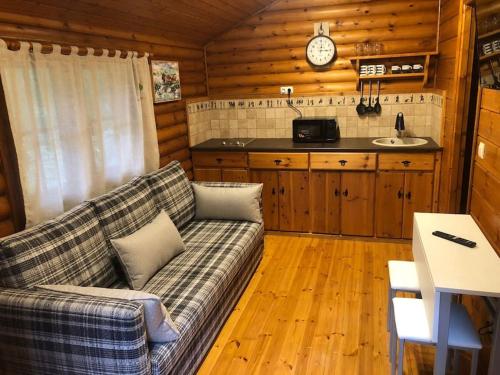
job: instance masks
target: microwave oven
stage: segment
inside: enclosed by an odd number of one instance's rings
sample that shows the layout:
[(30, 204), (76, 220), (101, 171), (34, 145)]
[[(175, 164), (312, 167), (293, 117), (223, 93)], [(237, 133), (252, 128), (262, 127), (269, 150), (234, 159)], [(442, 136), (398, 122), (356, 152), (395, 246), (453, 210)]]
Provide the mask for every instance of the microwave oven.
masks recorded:
[(304, 117), (300, 118), (293, 119), (293, 141), (299, 143), (315, 143), (334, 142), (340, 138), (340, 133), (336, 117)]

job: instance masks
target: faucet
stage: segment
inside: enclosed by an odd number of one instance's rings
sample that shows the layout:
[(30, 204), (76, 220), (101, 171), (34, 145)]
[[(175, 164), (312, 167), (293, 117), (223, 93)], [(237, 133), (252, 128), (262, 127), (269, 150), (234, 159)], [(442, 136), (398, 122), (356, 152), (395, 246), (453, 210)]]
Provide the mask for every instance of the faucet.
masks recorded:
[(395, 128), (397, 132), (397, 138), (405, 137), (404, 136), (405, 131), (404, 120), (404, 116), (402, 112), (399, 112), (396, 116)]

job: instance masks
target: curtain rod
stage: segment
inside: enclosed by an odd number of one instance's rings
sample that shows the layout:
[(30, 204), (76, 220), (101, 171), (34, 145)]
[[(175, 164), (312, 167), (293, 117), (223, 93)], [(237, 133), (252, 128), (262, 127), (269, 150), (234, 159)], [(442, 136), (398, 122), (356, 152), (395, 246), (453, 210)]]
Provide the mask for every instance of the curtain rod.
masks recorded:
[[(61, 53), (69, 55), (71, 52), (71, 45), (64, 45), (56, 43), (41, 42), (33, 41), (23, 41), (30, 44), (29, 52), (33, 52), (33, 43), (40, 43), (42, 46), (42, 52), (47, 54), (52, 53), (54, 44), (61, 46)], [(88, 47), (75, 46), (78, 50), (78, 55), (84, 56), (88, 54), (88, 49), (91, 48), (96, 52), (101, 52), (101, 55), (104, 50), (108, 50), (111, 56), (111, 53), (115, 54), (119, 50), (121, 54), (121, 58), (125, 58), (128, 54), (129, 51), (116, 48)], [(19, 49), (21, 40), (12, 39), (8, 38), (0, 38), (5, 41), (9, 49), (14, 50)], [(147, 53), (149, 58), (155, 57), (153, 53), (132, 51), (130, 52), (137, 52), (139, 57), (143, 56)], [(93, 54), (100, 57), (100, 54)]]

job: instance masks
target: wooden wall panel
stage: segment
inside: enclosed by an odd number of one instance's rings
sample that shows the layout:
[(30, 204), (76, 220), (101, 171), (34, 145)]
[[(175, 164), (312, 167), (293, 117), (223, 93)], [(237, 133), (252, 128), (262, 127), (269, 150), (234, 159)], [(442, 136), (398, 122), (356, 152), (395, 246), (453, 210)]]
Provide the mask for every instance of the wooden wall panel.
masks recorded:
[[(471, 175), (472, 179), (469, 197), (469, 212), (500, 256), (500, 194), (497, 194), (500, 190), (500, 133), (499, 129), (500, 119), (500, 91), (489, 89), (482, 89), (478, 121), (476, 125), (477, 133), (476, 143), (474, 149), (473, 160)], [(476, 327), (484, 326), (493, 319), (489, 311), (480, 297), (464, 296), (462, 301), (467, 307), (474, 321)], [(484, 348), (481, 352), (479, 373), (486, 373), (492, 341), (490, 335), (482, 336)], [(477, 146), (481, 142), (486, 143), (485, 156), (484, 160), (477, 156)]]
[(485, 159), (480, 158), (475, 151), (474, 161), (472, 169), (472, 191), (470, 203), (470, 213), (478, 223), (500, 256), (500, 193), (500, 153), (500, 91), (489, 89), (483, 89), (479, 116), (477, 144), (481, 142), (485, 144)]
[(459, 208), (464, 158), (465, 139), (469, 105), (470, 85), (474, 43), (475, 26), (473, 20), (473, 12), (470, 6), (465, 5), (466, 0), (442, 0), (441, 7), (440, 32), (438, 44), (439, 56), (436, 77), (436, 88), (446, 91), (445, 115), (441, 138), (443, 148), (439, 203), (439, 211), (444, 212), (456, 212)]
[[(86, 47), (129, 50), (135, 50), (141, 52), (148, 52), (154, 54), (153, 59), (179, 61), (181, 88), (183, 100), (168, 103), (154, 104), (160, 154), (160, 165), (164, 166), (173, 160), (179, 160), (190, 178), (192, 178), (192, 163), (188, 143), (186, 107), (186, 99), (207, 95), (204, 55), (202, 47), (198, 47), (181, 42), (167, 45), (167, 40), (160, 36), (152, 38), (153, 42), (146, 42), (144, 36), (140, 36), (137, 40), (132, 33), (127, 40), (128, 33), (110, 31), (110, 35), (104, 36), (101, 29), (94, 34), (91, 33), (92, 29), (84, 25), (71, 24), (72, 29), (84, 31), (86, 33), (67, 30), (66, 26), (49, 20), (26, 17), (22, 19), (23, 25), (6, 23), (1, 21), (7, 17), (5, 13), (0, 13), (0, 37), (6, 39), (14, 48), (19, 40), (35, 41), (47, 44), (54, 43), (65, 45), (76, 45), (82, 48)], [(12, 209), (6, 196), (6, 190), (4, 185), (5, 177), (1, 168), (0, 173), (0, 237), (13, 232), (15, 228), (13, 221)], [(14, 191), (19, 195), (19, 187)], [(12, 15), (13, 20), (18, 16)], [(27, 22), (34, 22), (28, 26)]]
[[(280, 85), (293, 85), (296, 93), (347, 92), (355, 90), (355, 72), (348, 58), (356, 54), (355, 43), (374, 41), (383, 43), (383, 54), (425, 51), (434, 51), (436, 47), (437, 19), (438, 0), (407, 1), (395, 0), (354, 1), (338, 0), (317, 0), (313, 1), (295, 0), (279, 0), (262, 12), (250, 18), (207, 45), (208, 84), (211, 96), (237, 96), (278, 95)], [(337, 44), (338, 52), (338, 59), (329, 69), (321, 71), (314, 70), (307, 62), (305, 56), (305, 46), (313, 34), (314, 22), (329, 22), (331, 35)], [(389, 85), (393, 89), (421, 89), (421, 82), (394, 82)]]

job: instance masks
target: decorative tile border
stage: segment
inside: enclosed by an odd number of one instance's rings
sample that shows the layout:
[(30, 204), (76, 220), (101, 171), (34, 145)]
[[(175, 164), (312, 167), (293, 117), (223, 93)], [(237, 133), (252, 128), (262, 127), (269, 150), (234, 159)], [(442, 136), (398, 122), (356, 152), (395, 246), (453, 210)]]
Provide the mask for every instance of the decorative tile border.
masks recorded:
[[(188, 104), (187, 107), (188, 114), (196, 113), (216, 109), (257, 109), (286, 108), (288, 107), (286, 99), (278, 98), (271, 98), (267, 99), (238, 99), (216, 100), (207, 100)], [(291, 99), (291, 103), (300, 108), (314, 107), (343, 106), (354, 106), (358, 104), (360, 99), (360, 95), (347, 95), (345, 96), (325, 96), (303, 97), (295, 97)], [(439, 95), (431, 93), (416, 93), (412, 94), (388, 94), (379, 96), (381, 105), (414, 104), (434, 104), (442, 108), (443, 97)], [(364, 95), (364, 103), (368, 102), (367, 95)], [(372, 94), (372, 100), (374, 101), (376, 96)]]
[[(407, 131), (410, 136), (430, 136), (440, 144), (442, 103), (443, 97), (435, 93), (381, 94), (382, 112), (378, 115), (372, 114), (364, 116), (359, 116), (356, 111), (356, 106), (359, 102), (361, 95), (294, 97), (291, 102), (306, 116), (336, 116), (340, 127), (341, 137), (365, 137), (392, 136), (394, 132), (394, 123), (395, 115), (399, 112), (403, 112), (405, 116), (405, 123)], [(255, 137), (259, 138), (282, 137), (288, 138), (292, 136), (292, 121), (297, 115), (294, 111), (288, 108), (286, 99), (280, 98), (209, 100), (204, 98), (197, 102), (192, 102), (187, 104), (190, 145), (192, 146), (211, 138)]]

